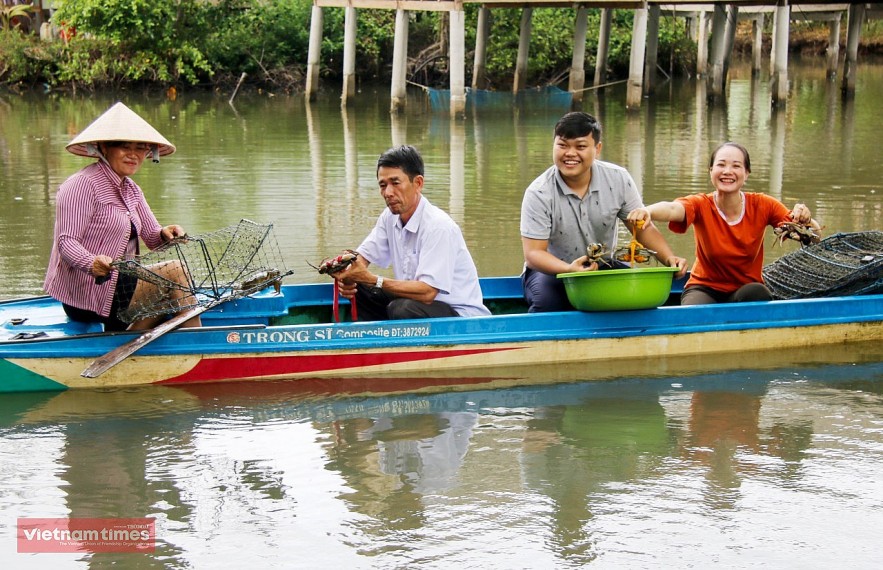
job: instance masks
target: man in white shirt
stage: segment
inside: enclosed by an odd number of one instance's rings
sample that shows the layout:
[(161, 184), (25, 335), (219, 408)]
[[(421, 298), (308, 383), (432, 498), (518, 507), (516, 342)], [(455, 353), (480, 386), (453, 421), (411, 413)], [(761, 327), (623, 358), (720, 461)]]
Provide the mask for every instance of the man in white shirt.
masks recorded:
[[(331, 274), (339, 283), (341, 296), (356, 300), (359, 320), (395, 320), (400, 319), (490, 315), (489, 310), (484, 305), (476, 268), (459, 227), (448, 214), (430, 203), (422, 194), (424, 183), (424, 161), (414, 146), (393, 147), (382, 154), (377, 162), (377, 177), (381, 195), (388, 206), (380, 215), (374, 228), (357, 249), (359, 256), (353, 264), (341, 271)], [(384, 278), (369, 271), (371, 262), (384, 268), (394, 265), (394, 278)]]

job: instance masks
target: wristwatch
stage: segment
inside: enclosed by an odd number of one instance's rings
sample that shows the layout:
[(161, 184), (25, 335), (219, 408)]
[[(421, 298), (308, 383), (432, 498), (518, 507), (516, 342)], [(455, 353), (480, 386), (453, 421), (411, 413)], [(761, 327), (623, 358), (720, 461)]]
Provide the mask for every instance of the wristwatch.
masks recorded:
[(376, 282), (373, 287), (373, 289), (378, 291), (382, 290), (384, 279), (382, 276), (378, 276)]

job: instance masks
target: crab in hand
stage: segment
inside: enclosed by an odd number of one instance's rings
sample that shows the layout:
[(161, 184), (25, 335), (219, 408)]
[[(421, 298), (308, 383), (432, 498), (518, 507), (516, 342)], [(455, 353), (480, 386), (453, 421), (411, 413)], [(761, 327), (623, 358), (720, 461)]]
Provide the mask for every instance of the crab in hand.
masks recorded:
[(816, 228), (811, 225), (807, 225), (792, 221), (783, 223), (774, 229), (776, 244), (779, 245), (783, 244), (786, 239), (791, 239), (799, 242), (804, 246), (815, 244), (821, 242), (820, 228)]
[(601, 243), (590, 243), (587, 247), (586, 261), (583, 264), (584, 267), (588, 267), (595, 263), (597, 263), (599, 267), (604, 266), (611, 267), (609, 254), (609, 250), (605, 244)]
[(320, 274), (332, 274), (343, 270), (350, 266), (359, 257), (359, 253), (351, 249), (346, 249), (339, 255), (327, 258), (320, 263), (318, 267), (308, 263), (312, 267), (317, 270)]

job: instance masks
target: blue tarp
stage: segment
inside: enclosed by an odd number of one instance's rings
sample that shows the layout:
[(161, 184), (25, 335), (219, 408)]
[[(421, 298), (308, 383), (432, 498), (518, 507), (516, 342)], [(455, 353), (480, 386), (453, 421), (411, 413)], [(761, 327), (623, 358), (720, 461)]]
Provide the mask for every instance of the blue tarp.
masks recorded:
[[(572, 103), (572, 93), (563, 90), (555, 86), (548, 86), (522, 90), (517, 93), (470, 89), (466, 89), (466, 106), (474, 109), (509, 110), (516, 106), (524, 105), (533, 108), (551, 108), (569, 110)], [(446, 111), (450, 110), (450, 91), (431, 88), (425, 88), (429, 95), (430, 105), (433, 110)]]

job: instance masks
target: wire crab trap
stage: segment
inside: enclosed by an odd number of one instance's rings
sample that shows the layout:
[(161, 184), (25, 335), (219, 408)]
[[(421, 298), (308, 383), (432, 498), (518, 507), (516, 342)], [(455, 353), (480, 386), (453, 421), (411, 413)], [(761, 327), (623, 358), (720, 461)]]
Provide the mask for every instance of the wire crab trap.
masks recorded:
[(823, 240), (819, 243), (801, 248), (764, 267), (763, 272), (764, 281), (777, 299), (795, 299), (813, 297), (871, 294), (883, 292), (883, 231), (865, 231), (852, 233), (838, 233)]
[(282, 278), (293, 273), (286, 269), (271, 224), (259, 224), (242, 218), (239, 223), (209, 233), (177, 238), (137, 258), (113, 263), (122, 278), (130, 275), (134, 287), (140, 282), (141, 290), (128, 306), (120, 310), (118, 316), (124, 322), (177, 313), (194, 308), (212, 306), (224, 301), (246, 296), (271, 286), (280, 291)]

